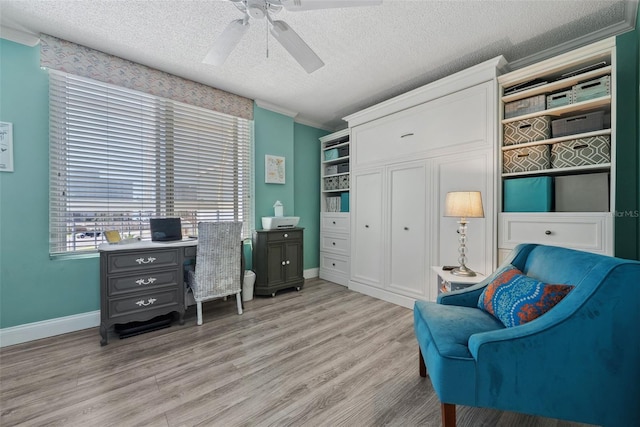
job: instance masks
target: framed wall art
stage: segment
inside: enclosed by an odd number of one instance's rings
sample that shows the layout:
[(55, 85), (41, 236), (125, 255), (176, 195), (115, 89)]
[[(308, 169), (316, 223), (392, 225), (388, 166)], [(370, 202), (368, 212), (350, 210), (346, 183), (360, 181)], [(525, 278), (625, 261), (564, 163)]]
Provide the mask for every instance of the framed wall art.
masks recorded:
[(265, 183), (281, 184), (285, 184), (285, 159), (284, 157), (269, 155), (265, 155)]
[(0, 171), (7, 172), (13, 172), (14, 168), (13, 161), (13, 132), (12, 123), (6, 122), (0, 122)]

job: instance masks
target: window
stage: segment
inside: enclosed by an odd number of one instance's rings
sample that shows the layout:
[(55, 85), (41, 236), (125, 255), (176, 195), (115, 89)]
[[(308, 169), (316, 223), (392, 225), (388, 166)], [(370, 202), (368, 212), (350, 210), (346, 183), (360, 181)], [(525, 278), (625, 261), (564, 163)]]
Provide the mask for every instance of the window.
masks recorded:
[(95, 252), (98, 244), (104, 242), (104, 230), (118, 230), (125, 237), (149, 237), (149, 219), (155, 217), (181, 217), (184, 234), (195, 235), (199, 221), (244, 221), (243, 237), (249, 237), (253, 225), (252, 202), (252, 150), (253, 144), (252, 121), (76, 76), (50, 71), (50, 254), (55, 255)]

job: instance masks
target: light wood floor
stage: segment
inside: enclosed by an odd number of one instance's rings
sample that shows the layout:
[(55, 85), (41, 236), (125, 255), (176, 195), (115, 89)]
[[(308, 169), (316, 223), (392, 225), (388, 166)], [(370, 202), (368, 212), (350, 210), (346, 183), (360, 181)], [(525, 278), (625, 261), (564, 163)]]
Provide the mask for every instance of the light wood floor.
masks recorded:
[[(0, 426), (13, 426), (382, 426), (440, 426), (440, 406), (429, 381), (418, 375), (418, 355), (411, 310), (353, 292), (339, 285), (315, 279), (307, 281), (302, 291), (282, 291), (274, 298), (257, 298), (245, 303), (244, 315), (237, 315), (235, 300), (205, 303), (204, 326), (195, 326), (195, 312), (189, 309), (185, 324), (121, 340), (111, 335), (109, 345), (101, 347), (99, 334), (96, 328), (0, 349)], [(477, 408), (458, 407), (458, 426), (569, 427), (578, 424)]]

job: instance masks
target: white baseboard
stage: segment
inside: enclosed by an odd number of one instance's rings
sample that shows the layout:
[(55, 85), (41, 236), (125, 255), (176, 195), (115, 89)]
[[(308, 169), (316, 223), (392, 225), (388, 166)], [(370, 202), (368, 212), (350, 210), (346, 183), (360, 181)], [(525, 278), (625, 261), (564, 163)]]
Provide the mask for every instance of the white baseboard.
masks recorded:
[(100, 322), (100, 310), (63, 317), (0, 329), (0, 347), (4, 347), (49, 337), (99, 326)]
[(401, 306), (411, 309), (412, 310), (416, 300), (413, 298), (400, 295), (381, 289), (352, 281), (349, 281), (348, 289), (379, 299)]
[(306, 280), (307, 279), (315, 278), (319, 276), (319, 268), (310, 268), (312, 269), (307, 269), (303, 271), (303, 276)]

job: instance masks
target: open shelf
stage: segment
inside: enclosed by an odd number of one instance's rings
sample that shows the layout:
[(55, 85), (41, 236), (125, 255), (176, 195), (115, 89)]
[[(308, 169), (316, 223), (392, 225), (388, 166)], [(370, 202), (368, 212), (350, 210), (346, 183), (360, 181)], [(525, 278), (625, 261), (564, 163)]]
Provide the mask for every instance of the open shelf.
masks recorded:
[(516, 144), (502, 146), (500, 150), (504, 151), (541, 145), (550, 145), (566, 141), (584, 138), (587, 138), (605, 135), (611, 135), (611, 128), (602, 130), (570, 135), (548, 139)]

